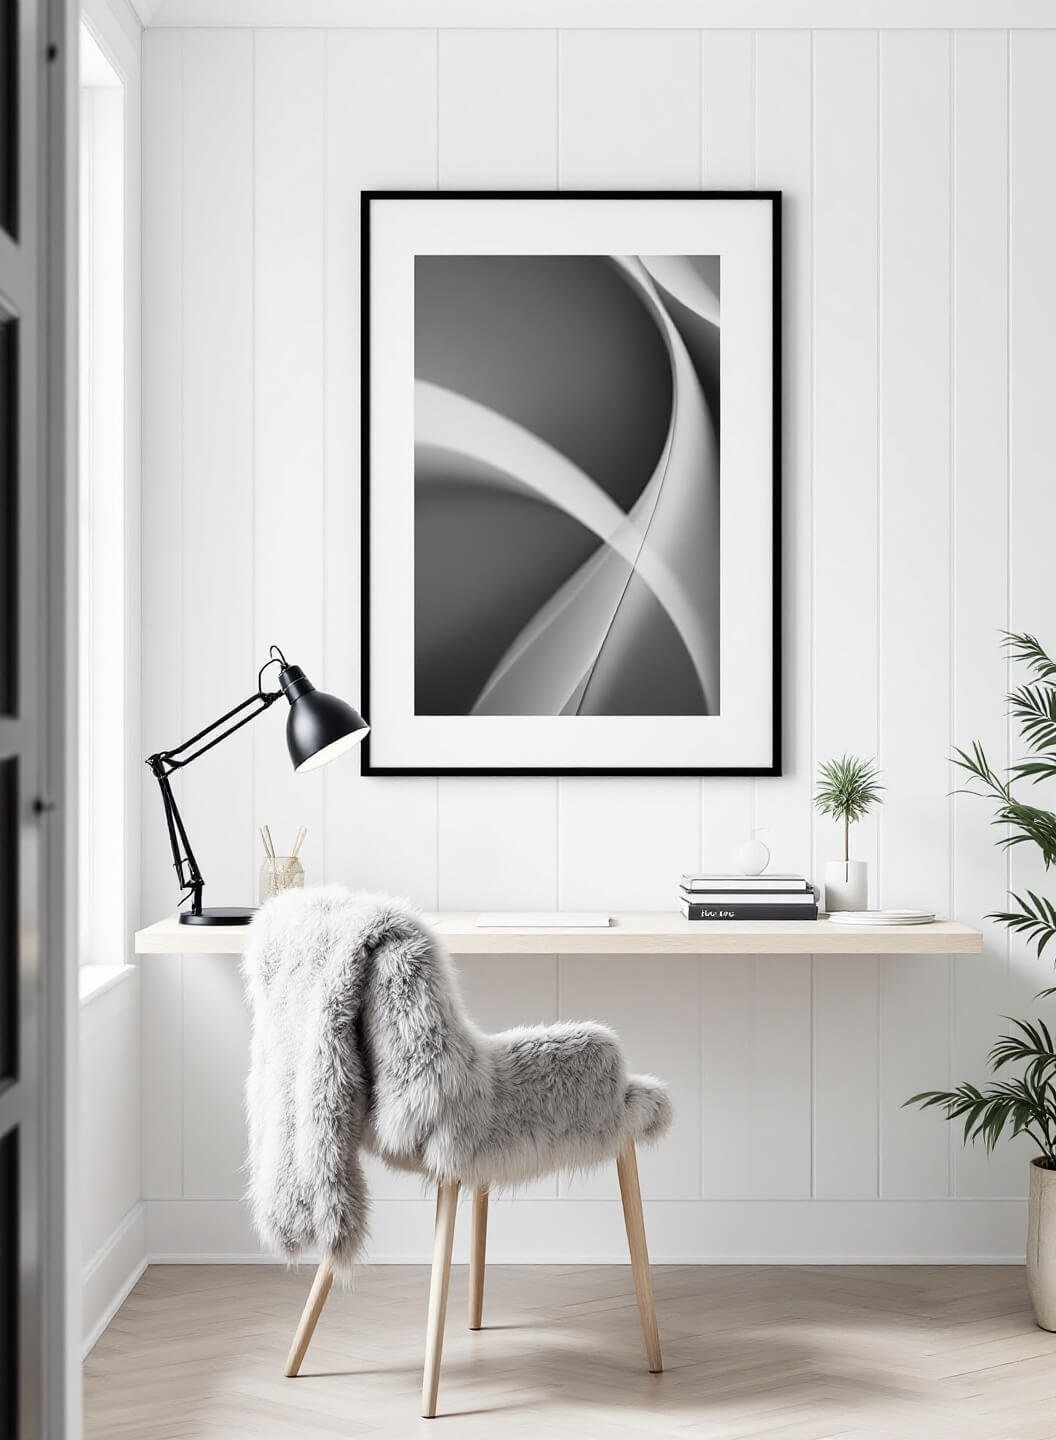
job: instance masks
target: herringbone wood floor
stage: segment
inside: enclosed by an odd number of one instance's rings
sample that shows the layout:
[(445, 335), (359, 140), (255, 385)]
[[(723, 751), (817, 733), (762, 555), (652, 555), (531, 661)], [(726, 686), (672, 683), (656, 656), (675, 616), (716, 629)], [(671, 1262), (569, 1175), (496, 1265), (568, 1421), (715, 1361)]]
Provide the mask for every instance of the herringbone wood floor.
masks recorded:
[(313, 1440), (317, 1437), (439, 1437), (490, 1440), (653, 1440), (660, 1435), (695, 1440), (945, 1440), (1045, 1440), (1056, 1435), (1056, 1336), (1034, 1328), (1020, 1269), (1009, 1267), (656, 1267), (654, 1276), (666, 1374), (646, 1374), (629, 1269), (616, 1267), (490, 1267), (482, 1332), (466, 1329), (466, 1270), (453, 1271), (438, 1420), (418, 1419), (428, 1274), (424, 1267), (364, 1267), (351, 1293), (334, 1288), (299, 1380), (284, 1380), (281, 1369), (311, 1275), (263, 1267), (151, 1267), (86, 1362), (87, 1440)]

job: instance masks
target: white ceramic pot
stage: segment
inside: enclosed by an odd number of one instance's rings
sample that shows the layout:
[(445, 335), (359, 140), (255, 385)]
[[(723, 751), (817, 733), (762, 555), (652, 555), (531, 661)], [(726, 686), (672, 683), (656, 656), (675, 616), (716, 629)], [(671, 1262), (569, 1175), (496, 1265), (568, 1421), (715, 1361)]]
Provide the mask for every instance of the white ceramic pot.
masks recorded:
[(1056, 1170), (1044, 1167), (1039, 1160), (1034, 1160), (1030, 1166), (1026, 1263), (1028, 1291), (1038, 1326), (1048, 1331), (1056, 1331)]
[(826, 913), (864, 910), (868, 908), (868, 863), (863, 861), (830, 861), (825, 864), (824, 909)]

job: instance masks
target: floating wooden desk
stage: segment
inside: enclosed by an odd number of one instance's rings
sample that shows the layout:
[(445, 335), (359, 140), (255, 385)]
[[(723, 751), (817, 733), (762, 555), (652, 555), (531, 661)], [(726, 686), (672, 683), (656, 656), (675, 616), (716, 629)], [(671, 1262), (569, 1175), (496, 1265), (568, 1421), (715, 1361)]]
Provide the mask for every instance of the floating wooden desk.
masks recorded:
[[(943, 921), (917, 926), (844, 926), (823, 919), (811, 922), (689, 922), (676, 912), (631, 912), (615, 914), (608, 928), (477, 928), (475, 912), (442, 912), (424, 915), (455, 955), (559, 954), (614, 955), (801, 954), (938, 955), (978, 953), (982, 950), (982, 932), (957, 922)], [(180, 925), (175, 914), (135, 933), (136, 954), (242, 954), (248, 933), (246, 926), (197, 927)]]

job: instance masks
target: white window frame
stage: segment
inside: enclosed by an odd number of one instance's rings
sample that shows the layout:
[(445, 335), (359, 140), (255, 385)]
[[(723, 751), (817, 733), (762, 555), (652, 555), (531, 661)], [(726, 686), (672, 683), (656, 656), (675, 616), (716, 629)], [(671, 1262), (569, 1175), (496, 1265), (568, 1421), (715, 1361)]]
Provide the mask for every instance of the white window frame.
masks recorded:
[[(78, 549), (80, 817), (77, 853), (78, 875), (79, 959), (96, 973), (99, 986), (131, 960), (131, 936), (138, 921), (139, 872), (137, 835), (140, 822), (139, 624), (140, 358), (140, 32), (110, 0), (85, 0), (81, 10), (80, 165), (80, 410), (79, 435), (80, 503)], [(86, 972), (82, 977), (82, 994), (97, 987)]]

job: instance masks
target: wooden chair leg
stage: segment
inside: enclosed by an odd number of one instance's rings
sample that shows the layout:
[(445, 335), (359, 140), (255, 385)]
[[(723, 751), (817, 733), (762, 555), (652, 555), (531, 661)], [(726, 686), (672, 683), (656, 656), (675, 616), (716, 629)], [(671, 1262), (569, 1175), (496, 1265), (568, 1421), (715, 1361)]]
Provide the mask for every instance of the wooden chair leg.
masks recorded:
[(435, 1418), (449, 1286), (452, 1249), (459, 1188), (459, 1181), (441, 1182), (438, 1188), (426, 1341), (426, 1351), (422, 1393), (422, 1414), (424, 1418)]
[(660, 1373), (663, 1369), (659, 1335), (655, 1310), (636, 1158), (635, 1146), (631, 1141), (617, 1157), (617, 1167), (633, 1276), (648, 1366), (650, 1373)]
[(472, 1236), (469, 1273), (469, 1330), (479, 1331), (482, 1325), (486, 1256), (486, 1245), (489, 1195), (487, 1188), (481, 1187), (474, 1192), (472, 1218)]
[(292, 1378), (297, 1376), (313, 1335), (322, 1310), (333, 1283), (333, 1270), (329, 1260), (324, 1260), (318, 1267), (289, 1353), (284, 1372), (286, 1377)]

